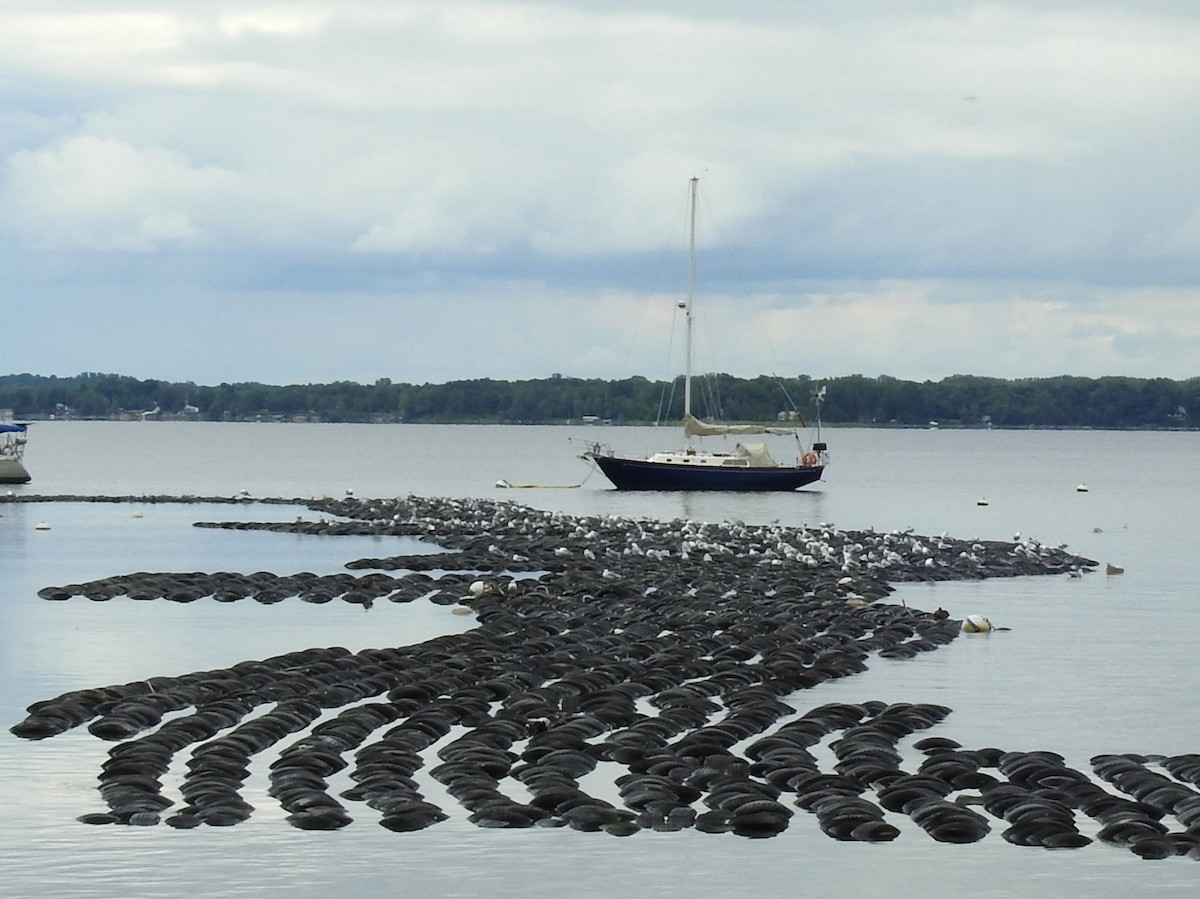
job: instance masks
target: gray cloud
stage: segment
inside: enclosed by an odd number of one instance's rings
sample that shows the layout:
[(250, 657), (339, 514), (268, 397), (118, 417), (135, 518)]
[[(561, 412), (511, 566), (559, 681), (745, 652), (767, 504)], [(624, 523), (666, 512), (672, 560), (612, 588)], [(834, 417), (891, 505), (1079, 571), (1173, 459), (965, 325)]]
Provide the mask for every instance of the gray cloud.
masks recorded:
[[(197, 381), (492, 377), (664, 375), (662, 353), (643, 323), (666, 324), (681, 280), (678, 251), (687, 177), (703, 172), (705, 200), (720, 227), (705, 231), (704, 298), (731, 358), (712, 367), (752, 376), (764, 370), (762, 326), (742, 322), (747, 304), (762, 308), (794, 371), (936, 377), (961, 371), (1010, 377), (1055, 373), (1194, 376), (1200, 368), (1200, 178), (1193, 161), (1200, 121), (1188, 114), (1200, 90), (1200, 12), (1187, 3), (1154, 2), (692, 3), (319, 2), (279, 5), (248, 3), (6, 5), (0, 16), (0, 262), (22, 341), (7, 353), (9, 368), (62, 375), (91, 369)], [(166, 337), (134, 340), (149, 315)]]

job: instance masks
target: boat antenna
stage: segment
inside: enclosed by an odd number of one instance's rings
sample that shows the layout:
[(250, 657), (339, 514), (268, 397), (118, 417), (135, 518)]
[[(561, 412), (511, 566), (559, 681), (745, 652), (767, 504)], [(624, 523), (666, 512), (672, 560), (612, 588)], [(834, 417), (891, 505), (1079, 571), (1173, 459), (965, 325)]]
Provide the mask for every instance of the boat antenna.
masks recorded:
[(814, 394), (814, 398), (816, 411), (816, 440), (821, 441), (821, 408), (826, 396), (826, 385), (821, 384)]
[[(693, 176), (690, 180), (689, 205), (690, 217), (687, 284), (687, 292), (685, 304), (685, 370), (684, 393), (684, 417), (685, 421), (691, 416), (693, 319), (693, 308), (696, 272), (695, 266), (696, 217), (698, 176)], [(690, 435), (687, 440), (690, 446)]]

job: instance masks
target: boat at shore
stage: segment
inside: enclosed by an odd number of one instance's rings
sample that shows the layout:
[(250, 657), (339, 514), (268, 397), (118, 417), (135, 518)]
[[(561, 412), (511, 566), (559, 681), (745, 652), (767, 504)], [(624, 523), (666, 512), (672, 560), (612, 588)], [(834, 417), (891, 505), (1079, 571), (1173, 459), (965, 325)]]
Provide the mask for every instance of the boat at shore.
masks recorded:
[[(681, 448), (639, 457), (618, 454), (608, 444), (592, 443), (582, 457), (593, 462), (617, 489), (677, 491), (791, 491), (820, 480), (828, 462), (827, 446), (820, 438), (820, 406), (826, 393), (823, 386), (814, 395), (817, 412), (814, 442), (805, 448), (795, 428), (770, 425), (712, 423), (700, 420), (692, 413), (692, 351), (695, 292), (696, 228), (698, 177), (690, 180), (689, 203), (688, 277), (686, 298), (680, 305), (684, 312), (685, 332), (685, 357), (683, 415), (684, 444)], [(796, 442), (796, 460), (790, 464), (775, 462), (765, 442), (738, 442), (731, 451), (702, 450), (694, 442), (694, 438), (745, 436), (751, 435), (793, 436)]]
[(27, 424), (21, 423), (8, 423), (0, 422), (0, 484), (21, 484), (29, 482), (31, 478), (23, 463), (23, 458), (26, 441)]

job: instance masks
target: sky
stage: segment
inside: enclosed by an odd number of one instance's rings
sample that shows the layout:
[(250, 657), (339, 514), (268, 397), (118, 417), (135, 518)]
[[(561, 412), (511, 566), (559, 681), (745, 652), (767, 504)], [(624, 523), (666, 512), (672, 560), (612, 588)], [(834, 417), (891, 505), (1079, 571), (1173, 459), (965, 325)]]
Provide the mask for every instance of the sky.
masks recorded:
[(198, 383), (442, 382), (465, 379), (670, 377), (680, 370), (679, 302), (685, 294), (688, 181), (701, 179), (696, 286), (697, 368), (745, 377), (883, 375), (916, 381), (963, 374), (1008, 378), (1114, 375), (1181, 379), (1200, 376), (1200, 10), (1194, 0), (805, 0), (587, 0), (463, 2), (459, 0), (175, 0), (0, 0), (0, 372), (66, 376), (89, 371)]

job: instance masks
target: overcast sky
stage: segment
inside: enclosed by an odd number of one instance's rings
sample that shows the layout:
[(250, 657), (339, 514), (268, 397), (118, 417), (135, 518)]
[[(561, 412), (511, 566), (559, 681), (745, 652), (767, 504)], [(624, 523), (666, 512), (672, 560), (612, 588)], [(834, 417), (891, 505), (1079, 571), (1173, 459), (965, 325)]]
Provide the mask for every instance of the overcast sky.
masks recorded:
[(942, 0), (560, 0), (556, 2), (160, 0), (7, 0), (0, 8), (0, 372), (67, 376), (90, 370), (196, 383), (371, 381), (437, 382), (476, 377), (668, 377), (678, 370), (669, 332), (686, 278), (684, 226), (688, 178), (703, 177), (698, 303), (707, 340), (699, 367), (743, 376), (881, 374), (922, 381), (960, 373), (1012, 378), (1060, 375), (1200, 377), (1200, 4), (1189, 0), (1000, 0), (991, 3)]

